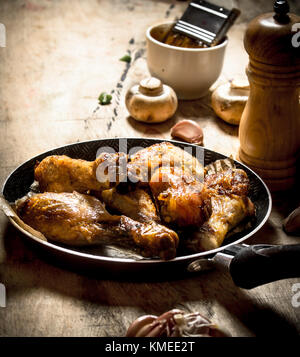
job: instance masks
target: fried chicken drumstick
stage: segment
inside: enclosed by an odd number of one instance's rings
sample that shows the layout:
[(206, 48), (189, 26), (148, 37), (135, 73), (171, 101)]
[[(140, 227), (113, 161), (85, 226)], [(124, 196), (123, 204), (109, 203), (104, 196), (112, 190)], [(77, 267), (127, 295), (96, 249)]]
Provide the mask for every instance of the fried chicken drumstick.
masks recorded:
[(146, 190), (139, 188), (134, 188), (124, 193), (120, 193), (116, 187), (111, 189), (102, 191), (101, 198), (106, 205), (111, 209), (127, 216), (139, 222), (151, 222), (149, 221), (157, 222), (161, 221), (155, 206), (152, 199), (150, 195)]
[(160, 215), (162, 222), (176, 228), (190, 227), (192, 226), (199, 227), (206, 221), (209, 215), (209, 209), (210, 203), (203, 182), (204, 170), (203, 166), (197, 159), (188, 152), (167, 142), (162, 142), (140, 150), (130, 158), (128, 165), (128, 175), (130, 179), (137, 183), (138, 186), (146, 186), (150, 188), (153, 197)]
[(193, 156), (188, 152), (172, 144), (172, 143), (163, 142), (161, 143), (155, 144), (140, 150), (138, 152), (131, 156), (128, 165), (128, 175), (130, 180), (141, 185), (145, 184), (147, 186), (153, 175), (157, 169), (162, 167), (177, 168), (184, 174), (189, 174), (194, 176), (198, 181), (203, 181), (204, 175), (204, 168), (197, 158)]
[[(103, 153), (93, 162), (73, 159), (63, 156), (51, 156), (44, 159), (35, 169), (35, 177), (39, 184), (41, 191), (89, 193), (98, 197), (112, 210), (129, 217), (119, 216), (109, 216), (107, 211), (105, 217), (110, 217), (107, 224), (98, 219), (91, 224), (89, 217), (80, 217), (77, 229), (73, 224), (69, 234), (74, 237), (74, 231), (87, 228), (98, 231), (105, 224), (105, 234), (90, 233), (85, 237), (68, 240), (71, 245), (77, 241), (88, 242), (104, 241), (107, 234), (111, 240), (114, 233), (110, 229), (118, 231), (117, 237), (128, 237), (145, 250), (149, 256), (158, 255), (166, 259), (175, 256), (178, 237), (176, 233), (158, 223), (161, 222), (171, 228), (182, 230), (189, 227), (195, 231), (183, 242), (187, 248), (195, 252), (214, 249), (221, 245), (227, 234), (231, 230), (246, 218), (255, 215), (255, 208), (248, 196), (249, 180), (245, 171), (238, 169), (228, 169), (204, 176), (204, 168), (198, 160), (189, 153), (170, 143), (162, 142), (140, 150), (128, 158), (124, 153), (107, 154)], [(39, 230), (39, 222), (33, 216), (41, 214), (43, 205), (38, 206), (40, 211), (35, 212), (34, 205), (30, 210), (30, 219), (27, 223), (43, 233), (44, 223), (48, 234), (55, 225), (49, 226), (51, 220), (41, 219), (43, 223)], [(52, 217), (58, 214), (57, 210), (52, 211), (52, 201), (45, 192), (45, 196), (38, 196), (40, 200), (44, 199), (45, 212)], [(63, 206), (63, 212), (70, 212), (64, 216), (58, 216), (58, 225), (68, 227), (68, 223), (64, 223), (65, 217), (71, 213), (69, 206)], [(131, 189), (120, 192), (120, 182)], [(113, 226), (111, 217), (122, 217)], [(67, 239), (68, 235), (61, 234), (57, 239)], [(107, 170), (97, 170), (104, 164)]]
[(195, 252), (205, 251), (217, 248), (221, 246), (228, 232), (239, 224), (248, 217), (253, 217), (255, 214), (255, 207), (248, 196), (249, 186), (249, 180), (245, 171), (238, 169), (228, 169), (215, 174), (205, 176), (205, 184), (211, 198), (211, 215), (207, 221), (196, 231), (188, 237), (185, 243), (187, 248)]
[(110, 188), (126, 178), (126, 173), (125, 170), (123, 176), (119, 168), (122, 162), (127, 163), (127, 155), (120, 153), (103, 153), (94, 161), (89, 161), (78, 159), (74, 159), (64, 155), (57, 155), (49, 156), (44, 159), (36, 166), (34, 174), (36, 179), (39, 183), (39, 187), (42, 192), (71, 192), (76, 191), (80, 193), (85, 193), (91, 190), (100, 191)]
[[(65, 156), (50, 156), (44, 159), (35, 169), (35, 177), (39, 184), (41, 191), (60, 192), (70, 192), (77, 191), (81, 193), (85, 193), (92, 190), (97, 197), (101, 197), (109, 208), (116, 209), (121, 213), (141, 222), (162, 220), (166, 224), (170, 223), (176, 227), (201, 226), (208, 217), (208, 201), (202, 184), (204, 169), (198, 160), (189, 153), (170, 143), (162, 142), (140, 150), (131, 157), (124, 172), (120, 166), (121, 160), (127, 160), (126, 155), (121, 153), (109, 154), (101, 154), (94, 162), (72, 159)], [(128, 176), (129, 181), (135, 183), (137, 188), (127, 194), (119, 194), (115, 188), (124, 177)], [(107, 175), (99, 175), (99, 169), (104, 163), (112, 174), (117, 173), (117, 179), (113, 180)], [(145, 189), (149, 189), (155, 199), (156, 207), (154, 205), (151, 198)], [(160, 211), (160, 218), (157, 211)], [(99, 177), (103, 179), (99, 182)]]
[(170, 259), (175, 257), (178, 240), (177, 234), (173, 231), (165, 227), (154, 222), (146, 223), (141, 223), (124, 216), (110, 215), (106, 210), (101, 202), (95, 197), (74, 192), (75, 193), (43, 193), (21, 199), (16, 202), (16, 207), (19, 217), (27, 224), (45, 235), (50, 240), (74, 246), (96, 245), (103, 244), (116, 244), (124, 247), (137, 248), (141, 254), (147, 257), (151, 257), (158, 256), (163, 259)]
[(205, 186), (191, 175), (187, 173), (183, 173), (180, 168), (162, 167), (156, 170), (155, 174), (151, 177), (150, 184), (151, 191), (156, 201), (162, 221), (168, 224), (174, 225), (178, 228), (189, 227), (200, 227), (208, 218), (210, 214), (210, 198)]

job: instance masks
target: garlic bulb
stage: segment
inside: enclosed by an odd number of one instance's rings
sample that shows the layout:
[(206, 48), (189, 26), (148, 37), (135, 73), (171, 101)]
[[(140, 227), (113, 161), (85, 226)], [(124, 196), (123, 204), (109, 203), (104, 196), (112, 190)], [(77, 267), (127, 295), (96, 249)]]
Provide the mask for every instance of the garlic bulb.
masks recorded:
[(212, 336), (216, 337), (220, 337), (224, 335), (220, 330), (206, 318), (197, 312), (193, 313), (185, 313), (184, 311), (177, 309), (173, 309), (159, 316), (149, 315), (142, 316), (133, 322), (128, 329), (126, 336), (131, 337), (206, 337)]

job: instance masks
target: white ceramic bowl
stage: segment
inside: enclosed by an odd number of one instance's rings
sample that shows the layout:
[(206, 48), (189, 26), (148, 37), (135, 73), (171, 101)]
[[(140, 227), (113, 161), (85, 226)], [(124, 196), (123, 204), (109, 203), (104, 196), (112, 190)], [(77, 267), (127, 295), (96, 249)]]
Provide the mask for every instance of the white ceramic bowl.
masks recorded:
[(159, 41), (160, 36), (173, 26), (174, 22), (166, 22), (149, 27), (146, 32), (147, 46), (147, 64), (151, 75), (160, 79), (166, 84), (172, 87), (175, 91), (179, 99), (196, 99), (205, 95), (211, 86), (218, 78), (222, 70), (225, 51), (228, 42), (227, 38), (220, 44), (214, 47), (202, 48), (183, 48), (165, 44)]

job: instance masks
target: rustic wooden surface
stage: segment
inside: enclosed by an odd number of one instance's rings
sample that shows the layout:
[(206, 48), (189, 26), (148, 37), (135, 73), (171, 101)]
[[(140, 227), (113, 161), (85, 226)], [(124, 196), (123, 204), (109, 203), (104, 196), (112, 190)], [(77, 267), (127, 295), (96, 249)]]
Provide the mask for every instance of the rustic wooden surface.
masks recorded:
[[(9, 173), (22, 162), (50, 148), (74, 142), (98, 138), (136, 136), (170, 138), (170, 128), (179, 119), (188, 118), (199, 122), (205, 133), (205, 147), (236, 156), (239, 145), (236, 128), (228, 125), (216, 117), (211, 108), (209, 95), (201, 100), (181, 102), (174, 118), (163, 124), (151, 126), (136, 122), (129, 118), (124, 103), (124, 95), (128, 87), (147, 75), (144, 32), (153, 23), (180, 16), (187, 3), (173, 0), (122, 0), (60, 1), (0, 1), (0, 22), (7, 27), (7, 48), (0, 48), (0, 179), (2, 184)], [(188, 311), (198, 311), (209, 317), (232, 336), (294, 335), (300, 333), (300, 309), (292, 306), (292, 285), (300, 280), (292, 279), (276, 282), (248, 291), (235, 287), (228, 274), (215, 271), (183, 279), (158, 282), (135, 282), (133, 275), (128, 282), (95, 278), (62, 269), (44, 259), (26, 244), (24, 238), (0, 212), (0, 282), (5, 284), (7, 292), (6, 308), (0, 308), (0, 336), (123, 336), (131, 321), (143, 314), (160, 314), (169, 309), (178, 307)], [(244, 12), (229, 34), (229, 43), (220, 82), (239, 74), (243, 74), (248, 60), (242, 44), (243, 35), (247, 21), (259, 13), (271, 10), (272, 1), (251, 1), (224, 1), (228, 6), (237, 5)], [(267, 223), (248, 243), (298, 243), (300, 238), (286, 235), (281, 229), (282, 220), (299, 202), (299, 192), (293, 192), (275, 198), (273, 211)], [(112, 105), (97, 107), (97, 97), (102, 91), (113, 92)], [(131, 53), (133, 60), (130, 65), (118, 60), (126, 53)], [(292, 9), (300, 13), (295, 2), (291, 1)]]

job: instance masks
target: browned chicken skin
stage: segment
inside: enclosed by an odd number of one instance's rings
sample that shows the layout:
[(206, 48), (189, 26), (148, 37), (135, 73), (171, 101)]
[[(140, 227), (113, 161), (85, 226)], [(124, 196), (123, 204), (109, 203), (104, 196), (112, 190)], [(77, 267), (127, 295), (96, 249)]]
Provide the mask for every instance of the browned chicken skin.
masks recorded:
[(107, 153), (103, 153), (94, 161), (88, 161), (77, 159), (73, 159), (64, 155), (57, 155), (49, 156), (44, 159), (36, 166), (34, 174), (37, 181), (38, 181), (41, 192), (71, 192), (76, 191), (81, 193), (85, 193), (91, 190), (100, 191), (110, 188), (126, 178), (126, 170), (123, 170), (123, 174), (120, 172), (119, 167), (121, 161), (127, 163), (127, 155), (120, 153), (111, 154)]
[(131, 218), (140, 222), (147, 222), (151, 221), (156, 222), (160, 222), (160, 218), (158, 214), (155, 206), (150, 195), (143, 189), (137, 187), (125, 193), (118, 192), (117, 188), (114, 188), (107, 190), (102, 191), (101, 197), (103, 201), (109, 208), (114, 210)]
[(130, 157), (130, 161), (128, 165), (128, 175), (130, 179), (142, 186), (149, 186), (162, 220), (166, 224), (170, 224), (176, 227), (201, 226), (208, 217), (209, 203), (202, 183), (204, 172), (204, 168), (196, 157), (178, 147), (166, 142), (162, 142), (140, 150), (135, 154)]
[(151, 177), (150, 184), (151, 191), (157, 202), (162, 220), (168, 224), (173, 224), (180, 228), (185, 227), (199, 227), (206, 221), (209, 215), (210, 207), (210, 200), (205, 186), (191, 175), (187, 173), (183, 173), (179, 168), (162, 167), (156, 170), (155, 174)]
[(235, 194), (241, 196), (247, 196), (249, 191), (249, 179), (245, 171), (240, 169), (228, 169), (215, 174), (205, 175), (205, 182), (206, 186), (213, 189), (217, 191), (218, 194)]
[(167, 142), (162, 142), (140, 150), (135, 154), (130, 157), (130, 161), (128, 165), (128, 174), (129, 178), (132, 182), (149, 185), (148, 184), (152, 176), (159, 167), (175, 167), (180, 169), (184, 173), (192, 175), (198, 180), (203, 180), (204, 174), (204, 168), (196, 158), (186, 151)]
[(186, 247), (195, 252), (205, 251), (217, 248), (221, 246), (228, 232), (242, 222), (247, 217), (254, 216), (254, 207), (249, 198), (236, 195), (229, 196), (225, 195), (216, 195), (211, 198), (212, 213), (209, 219), (196, 231), (190, 234), (186, 242)]
[(246, 173), (240, 169), (229, 169), (218, 173), (205, 176), (205, 183), (211, 197), (211, 215), (207, 221), (197, 231), (190, 235), (186, 242), (186, 246), (191, 250), (196, 252), (214, 249), (220, 247), (224, 240), (228, 232), (242, 222), (245, 218), (255, 216), (255, 207), (251, 201), (247, 196), (249, 189), (249, 180)]
[(117, 244), (125, 247), (138, 248), (139, 252), (145, 256), (150, 257), (158, 256), (163, 259), (171, 259), (175, 257), (178, 243), (178, 237), (175, 232), (165, 227), (154, 222), (146, 223), (141, 223), (133, 220), (125, 216), (120, 216), (110, 215), (105, 209), (102, 203), (94, 197), (73, 192), (75, 193), (43, 193), (22, 199), (16, 202), (17, 213), (25, 223), (44, 234), (48, 239), (69, 245), (76, 246), (103, 244)]

